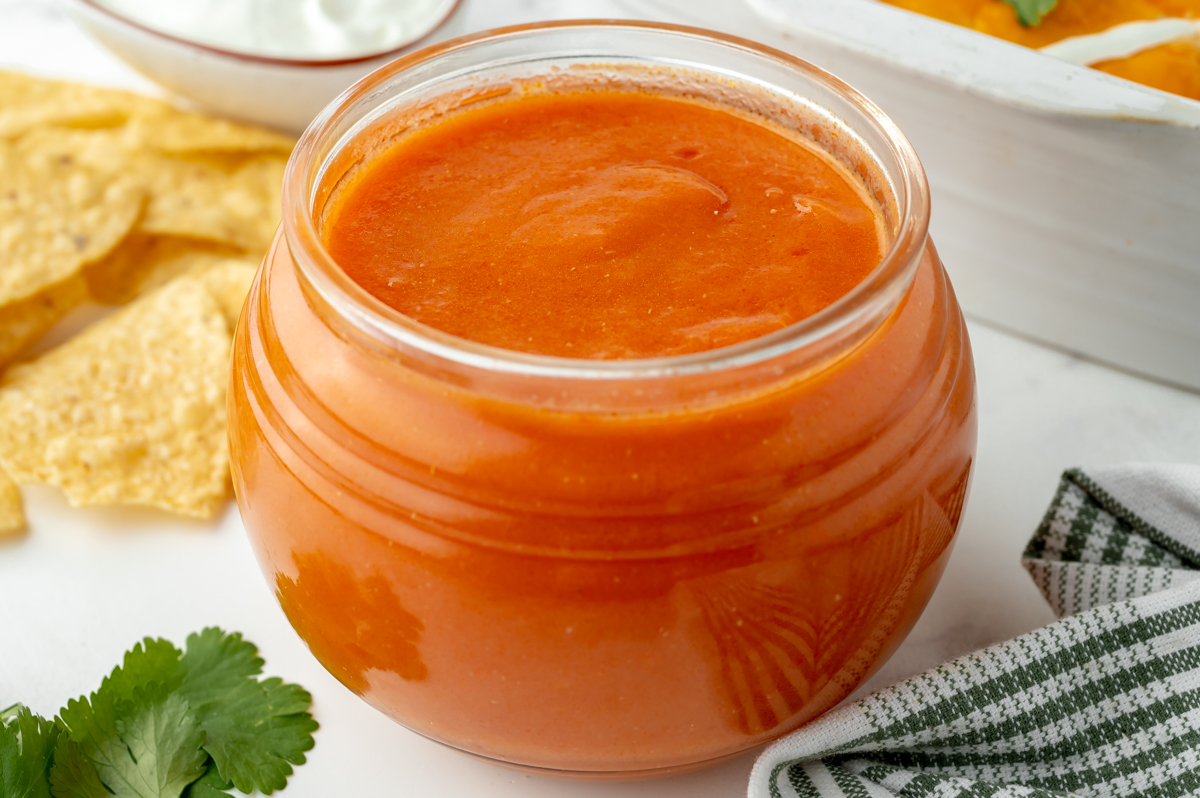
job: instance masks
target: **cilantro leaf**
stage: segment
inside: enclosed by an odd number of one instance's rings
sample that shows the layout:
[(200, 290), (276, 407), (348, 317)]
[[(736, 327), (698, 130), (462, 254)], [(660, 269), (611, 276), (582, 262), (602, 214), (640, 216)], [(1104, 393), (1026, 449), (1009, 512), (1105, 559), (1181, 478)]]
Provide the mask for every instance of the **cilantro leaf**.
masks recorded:
[(131, 699), (135, 690), (152, 683), (161, 685), (168, 690), (176, 689), (181, 678), (179, 664), (181, 653), (173, 644), (161, 639), (147, 638), (125, 653), (122, 665), (118, 666), (102, 682), (101, 690), (107, 690), (115, 701), (119, 702)]
[(122, 775), (130, 784), (140, 783), (148, 787), (141, 795), (174, 798), (181, 795), (185, 787), (203, 774), (206, 756), (202, 750), (204, 735), (194, 717), (189, 714), (187, 702), (180, 696), (160, 689), (155, 696), (155, 685), (144, 691), (136, 691), (133, 701), (126, 704), (133, 711), (122, 711), (117, 718), (118, 732), (132, 759), (135, 770), (128, 769), (128, 760), (121, 760)]
[(86, 697), (69, 700), (67, 706), (61, 709), (58, 717), (59, 725), (63, 727), (72, 741), (80, 743), (93, 739), (107, 738), (116, 735), (115, 718), (116, 709), (110, 692), (102, 690), (91, 695), (90, 700)]
[[(91, 764), (101, 783), (117, 798), (179, 798), (186, 786), (203, 775), (206, 756), (202, 749), (204, 734), (183, 697), (158, 684), (134, 689), (130, 700), (115, 702), (110, 684), (88, 698), (70, 702), (59, 716), (72, 741), (78, 745), (81, 760)], [(70, 763), (77, 773), (87, 771), (79, 760)], [(65, 775), (61, 780), (64, 786), (70, 786)], [(74, 798), (75, 792), (63, 792)], [(55, 774), (61, 765), (56, 763)]]
[(0, 711), (0, 798), (230, 798), (230, 790), (271, 792), (285, 787), (294, 765), (303, 764), (318, 726), (309, 712), (312, 697), (300, 687), (275, 678), (258, 681), (264, 664), (255, 646), (238, 635), (211, 628), (190, 636), (183, 653), (166, 640), (146, 638), (125, 654), (123, 662), (105, 677), (96, 693), (68, 702), (54, 722), (46, 721), (18, 705)]
[(230, 683), (261, 674), (263, 663), (254, 644), (244, 640), (240, 633), (227, 634), (218, 628), (210, 627), (188, 636), (183, 661), (179, 663), (190, 701), (194, 704), (208, 703), (220, 699), (221, 693)]
[(59, 730), (56, 725), (34, 714), (24, 707), (17, 707), (14, 718), (6, 723), (0, 715), (0, 794), (6, 798), (51, 798), (48, 774)]
[(231, 685), (223, 699), (208, 712), (198, 710), (206, 736), (205, 749), (211, 754), (223, 777), (230, 780), (244, 793), (257, 789), (266, 794), (285, 787), (287, 778), (293, 771), (291, 764), (303, 764), (306, 760), (303, 752), (313, 747), (312, 733), (318, 726), (306, 710), (311, 701), (309, 694), (297, 686), (284, 684), (278, 679), (269, 679), (259, 683), (249, 678)]
[(207, 762), (205, 774), (190, 786), (185, 794), (184, 798), (231, 798), (228, 791), (233, 789), (233, 785), (221, 778), (214, 762), (210, 757)]
[(80, 745), (70, 739), (69, 735), (60, 733), (54, 755), (54, 765), (50, 773), (51, 794), (57, 798), (112, 798), (111, 793), (103, 786), (94, 765), (83, 756)]
[(1009, 5), (1013, 7), (1021, 24), (1027, 27), (1039, 25), (1045, 15), (1052, 11), (1058, 4), (1058, 0), (1004, 0)]
[(212, 756), (221, 777), (230, 781), (242, 792), (249, 793), (255, 789), (267, 794), (284, 787), (295, 766), (306, 762), (304, 752), (313, 748), (312, 734), (319, 726), (308, 712), (312, 697), (301, 688), (273, 678), (260, 682), (254, 677), (261, 672), (262, 663), (253, 644), (243, 640), (240, 634), (227, 634), (218, 629), (207, 629), (188, 638), (186, 651), (181, 662), (182, 680), (178, 693), (186, 698), (206, 735), (204, 748)]

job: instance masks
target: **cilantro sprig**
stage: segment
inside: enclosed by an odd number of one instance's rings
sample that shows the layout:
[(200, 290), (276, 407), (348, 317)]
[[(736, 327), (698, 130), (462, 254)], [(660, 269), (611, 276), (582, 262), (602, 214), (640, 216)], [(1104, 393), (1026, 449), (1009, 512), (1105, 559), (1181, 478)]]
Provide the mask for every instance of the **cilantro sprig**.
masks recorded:
[(1004, 0), (1009, 5), (1013, 7), (1021, 24), (1027, 27), (1039, 25), (1045, 15), (1050, 13), (1058, 4), (1058, 0)]
[(303, 764), (318, 726), (309, 711), (312, 697), (302, 688), (274, 678), (259, 680), (263, 664), (255, 646), (238, 635), (211, 627), (188, 637), (184, 652), (162, 639), (147, 638), (132, 648), (95, 693), (70, 701), (51, 722), (18, 705), (0, 712), (0, 797), (19, 798), (230, 798), (230, 791), (271, 793), (285, 787), (294, 765)]

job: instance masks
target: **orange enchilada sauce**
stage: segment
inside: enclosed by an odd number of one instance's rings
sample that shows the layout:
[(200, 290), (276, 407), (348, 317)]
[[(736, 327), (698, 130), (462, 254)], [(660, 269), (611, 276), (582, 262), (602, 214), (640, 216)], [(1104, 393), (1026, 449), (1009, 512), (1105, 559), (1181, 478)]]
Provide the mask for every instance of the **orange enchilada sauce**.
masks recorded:
[[(789, 730), (842, 700), (885, 659), (916, 620), (944, 566), (964, 502), (975, 443), (974, 374), (962, 319), (935, 252), (927, 246), (912, 287), (898, 309), (859, 347), (803, 377), (779, 359), (771, 377), (729, 381), (698, 398), (643, 410), (595, 406), (531, 392), (524, 400), (408, 361), (357, 334), (300, 280), (286, 247), (278, 240), (252, 292), (236, 341), (230, 403), (235, 480), (245, 525), (289, 619), (320, 661), (348, 687), (410, 728), (466, 751), (511, 763), (572, 771), (651, 771), (720, 759)], [(881, 259), (878, 214), (860, 183), (830, 157), (755, 120), (707, 106), (653, 95), (600, 92), (521, 99), (470, 110), (408, 137), (366, 165), (335, 198), (323, 221), (327, 248), (345, 272), (379, 300), (434, 328), (507, 349), (579, 358), (622, 359), (703, 351), (774, 332), (825, 307), (861, 281)]]
[(592, 92), (528, 97), (461, 114), (406, 139), (371, 163), (341, 195), (325, 221), (326, 246), (337, 263), (370, 293), (406, 315), (454, 335), (511, 350), (578, 358), (641, 358), (677, 355), (717, 348), (777, 331), (817, 312), (852, 289), (879, 264), (883, 253), (882, 224), (866, 193), (830, 155), (728, 111), (647, 94)]

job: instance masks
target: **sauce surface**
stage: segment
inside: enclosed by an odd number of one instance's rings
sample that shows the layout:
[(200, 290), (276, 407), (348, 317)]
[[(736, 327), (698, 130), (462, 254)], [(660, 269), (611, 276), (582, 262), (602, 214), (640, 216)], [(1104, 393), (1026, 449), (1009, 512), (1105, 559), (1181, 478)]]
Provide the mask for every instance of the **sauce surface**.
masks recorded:
[(408, 136), (361, 168), (339, 192), (324, 220), (325, 244), (336, 262), (368, 292), (405, 315), (453, 335), (511, 350), (573, 358), (608, 359), (679, 355), (723, 347), (774, 332), (814, 314), (846, 294), (879, 264), (884, 250), (880, 215), (859, 180), (827, 153), (750, 118), (694, 102), (650, 94), (596, 91), (526, 97), (467, 110)]

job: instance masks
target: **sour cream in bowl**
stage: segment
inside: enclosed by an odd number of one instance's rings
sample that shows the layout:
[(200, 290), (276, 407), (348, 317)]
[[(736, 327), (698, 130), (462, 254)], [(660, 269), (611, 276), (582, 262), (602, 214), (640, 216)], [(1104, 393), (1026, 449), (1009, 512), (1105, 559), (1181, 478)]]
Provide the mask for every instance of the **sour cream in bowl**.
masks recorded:
[(296, 132), (301, 131), (326, 104), (357, 80), (408, 50), (461, 33), (461, 0), (170, 0), (66, 0), (67, 8), (78, 24), (108, 49), (155, 82), (207, 108), (232, 117)]

